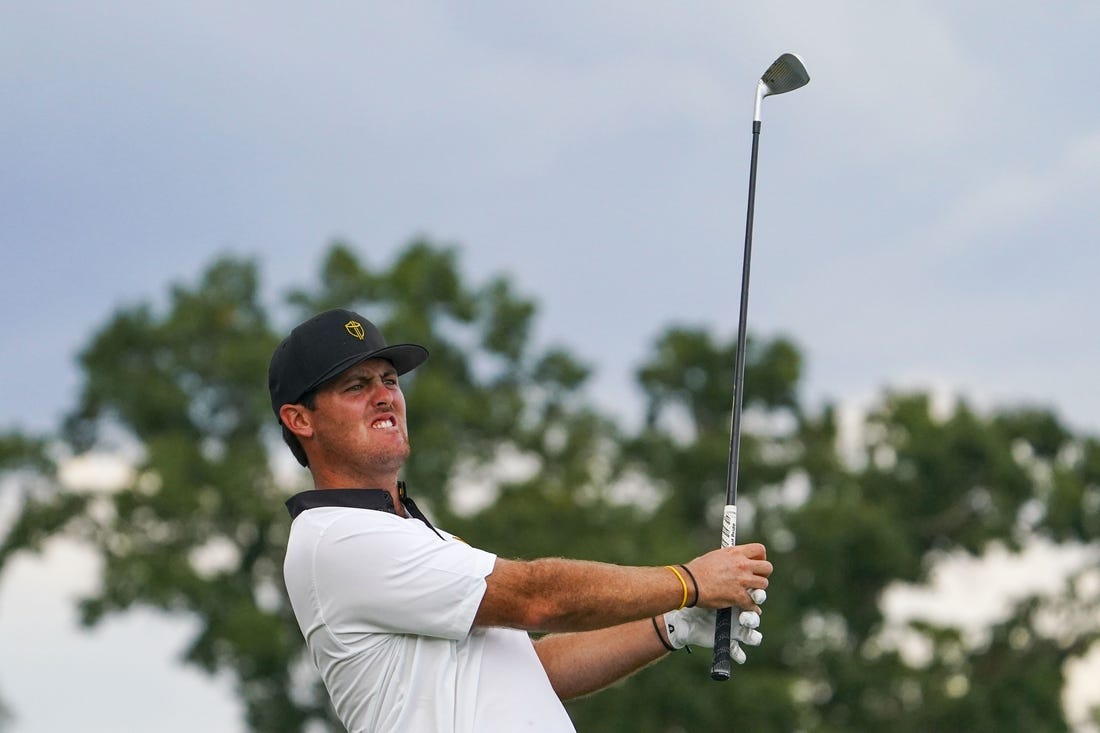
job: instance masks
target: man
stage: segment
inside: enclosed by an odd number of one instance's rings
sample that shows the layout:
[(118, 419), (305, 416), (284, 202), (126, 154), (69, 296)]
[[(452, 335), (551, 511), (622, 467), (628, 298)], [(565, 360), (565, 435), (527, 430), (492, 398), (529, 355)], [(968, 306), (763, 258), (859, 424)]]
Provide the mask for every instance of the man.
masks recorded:
[[(428, 350), (413, 344), (387, 345), (378, 329), (362, 316), (348, 310), (331, 310), (300, 324), (275, 350), (268, 373), (272, 405), (292, 452), (311, 472), (315, 487), (286, 502), (293, 518), (283, 571), (294, 612), (340, 719), (352, 731), (508, 733), (527, 731), (555, 733), (574, 729), (560, 701), (598, 690), (687, 644), (711, 645), (715, 607), (745, 608), (733, 638), (756, 645), (762, 637), (754, 630), (772, 568), (760, 544), (715, 550), (680, 566), (634, 567), (552, 558), (529, 561), (506, 560), (471, 546), (432, 526), (407, 495), (398, 475), (410, 453), (405, 404), (398, 377), (426, 361)], [(533, 643), (527, 632), (551, 632)], [(735, 645), (734, 656), (743, 662), (743, 652)]]

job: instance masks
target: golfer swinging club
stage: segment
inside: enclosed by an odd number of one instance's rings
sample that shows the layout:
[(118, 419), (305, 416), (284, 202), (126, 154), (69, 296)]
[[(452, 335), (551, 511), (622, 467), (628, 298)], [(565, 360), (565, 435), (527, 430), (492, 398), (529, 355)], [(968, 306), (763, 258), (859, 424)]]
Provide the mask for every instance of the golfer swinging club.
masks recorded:
[[(569, 559), (508, 560), (474, 547), (433, 526), (407, 495), (399, 474), (410, 453), (405, 404), (398, 377), (426, 362), (428, 350), (412, 343), (387, 346), (379, 330), (363, 316), (348, 310), (329, 310), (297, 326), (275, 351), (269, 367), (269, 394), (285, 440), (300, 463), (310, 469), (315, 487), (288, 500), (292, 522), (283, 572), (294, 613), (341, 722), (352, 732), (437, 733), (559, 733), (575, 730), (561, 701), (594, 692), (689, 644), (706, 647), (713, 645), (714, 608), (742, 608), (730, 650), (737, 662), (745, 659), (738, 643), (759, 644), (758, 615), (772, 569), (761, 544), (748, 544), (715, 550), (680, 565), (632, 567)], [(534, 642), (527, 632), (551, 632)]]

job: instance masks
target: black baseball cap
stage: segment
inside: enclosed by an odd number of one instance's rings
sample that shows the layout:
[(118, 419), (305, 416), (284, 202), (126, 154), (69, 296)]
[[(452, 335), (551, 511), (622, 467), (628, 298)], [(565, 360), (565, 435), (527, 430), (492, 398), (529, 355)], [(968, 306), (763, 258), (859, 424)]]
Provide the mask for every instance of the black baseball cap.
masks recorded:
[(361, 315), (347, 309), (334, 309), (319, 314), (295, 327), (274, 351), (269, 367), (269, 389), (272, 407), (278, 419), (281, 405), (296, 403), (306, 394), (355, 364), (371, 358), (381, 358), (390, 360), (399, 376), (423, 364), (428, 357), (428, 349), (416, 344), (400, 344), (388, 346), (378, 328)]

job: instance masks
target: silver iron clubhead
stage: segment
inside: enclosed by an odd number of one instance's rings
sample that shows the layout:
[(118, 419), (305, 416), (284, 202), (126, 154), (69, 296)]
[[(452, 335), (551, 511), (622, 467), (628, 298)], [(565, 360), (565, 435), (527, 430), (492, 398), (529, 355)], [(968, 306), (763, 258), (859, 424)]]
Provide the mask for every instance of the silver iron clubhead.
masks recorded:
[(760, 121), (760, 111), (762, 99), (768, 96), (786, 93), (802, 87), (809, 83), (810, 77), (802, 60), (796, 53), (784, 53), (771, 64), (761, 77), (757, 87), (754, 114), (754, 121)]

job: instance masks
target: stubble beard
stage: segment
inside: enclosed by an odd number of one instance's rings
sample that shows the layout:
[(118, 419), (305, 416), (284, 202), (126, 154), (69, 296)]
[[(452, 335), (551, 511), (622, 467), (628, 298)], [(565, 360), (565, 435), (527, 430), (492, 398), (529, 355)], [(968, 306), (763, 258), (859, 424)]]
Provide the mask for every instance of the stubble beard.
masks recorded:
[(407, 434), (402, 429), (400, 443), (396, 445), (392, 444), (387, 440), (381, 445), (369, 440), (355, 451), (356, 455), (348, 457), (359, 467), (363, 474), (370, 476), (380, 476), (396, 473), (403, 467), (410, 454), (410, 447)]
[(411, 451), (407, 437), (400, 448), (367, 450), (362, 456), (364, 460), (363, 468), (381, 474), (398, 472), (405, 464)]
[[(333, 464), (346, 467), (340, 473), (345, 475), (346, 480), (353, 479), (363, 484), (360, 488), (388, 488), (385, 484), (397, 475), (408, 459), (411, 449), (407, 434), (405, 434), (400, 445), (379, 446), (370, 444), (354, 446), (329, 446), (336, 449), (331, 453)], [(376, 486), (369, 486), (365, 484), (379, 484)]]

